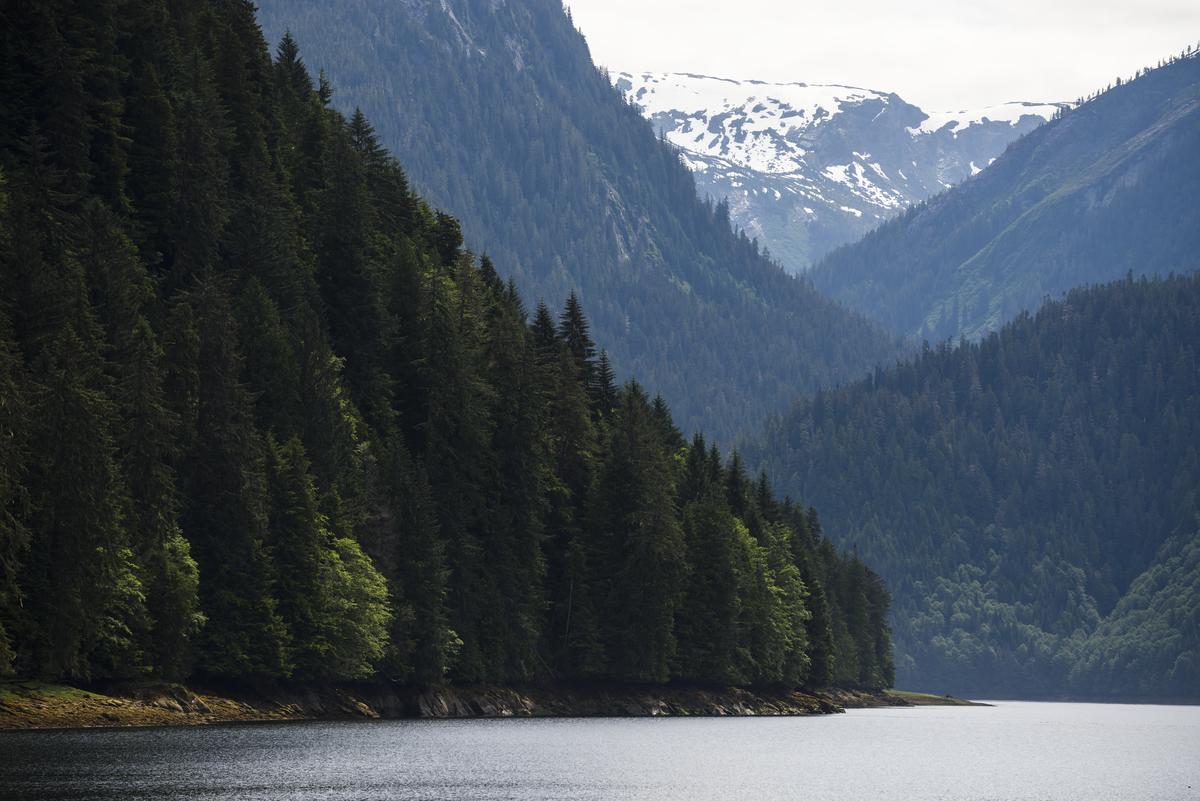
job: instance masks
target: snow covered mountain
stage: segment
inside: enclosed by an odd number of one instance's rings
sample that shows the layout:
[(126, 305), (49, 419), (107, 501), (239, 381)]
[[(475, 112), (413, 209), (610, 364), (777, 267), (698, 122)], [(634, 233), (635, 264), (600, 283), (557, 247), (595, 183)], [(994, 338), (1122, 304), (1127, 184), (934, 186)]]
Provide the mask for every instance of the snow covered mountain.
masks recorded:
[(911, 204), (928, 198), (982, 170), (1012, 141), (1051, 118), (1062, 104), (1012, 103), (980, 110), (929, 114), (891, 94), (849, 87), (738, 81), (690, 74), (610, 72), (610, 77), (680, 152), (694, 172), (699, 193), (729, 200), (731, 219), (767, 247), (789, 272), (800, 272), (833, 248), (856, 239)]

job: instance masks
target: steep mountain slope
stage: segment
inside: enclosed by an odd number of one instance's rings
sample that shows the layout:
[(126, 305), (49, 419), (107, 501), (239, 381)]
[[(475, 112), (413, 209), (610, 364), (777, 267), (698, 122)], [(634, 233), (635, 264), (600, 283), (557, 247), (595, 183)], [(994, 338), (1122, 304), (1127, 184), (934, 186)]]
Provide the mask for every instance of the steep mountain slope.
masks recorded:
[(924, 200), (986, 167), (1012, 141), (1051, 118), (1064, 104), (1012, 103), (982, 110), (929, 114), (894, 95), (849, 87), (739, 81), (695, 75), (621, 72), (610, 76), (672, 144), (676, 145), (695, 174), (700, 193), (729, 199), (731, 219), (761, 241), (789, 272), (799, 272), (837, 246), (853, 241), (911, 204)]
[(802, 401), (771, 426), (765, 446), (742, 448), (748, 464), (774, 474), (781, 489), (821, 508), (824, 527), (841, 547), (852, 548), (878, 569), (892, 591), (899, 685), (953, 693), (1096, 693), (1200, 695), (1200, 594), (1196, 594), (1200, 482), (1200, 274), (1154, 279), (1129, 279), (1076, 290), (1043, 306), (1036, 316), (1022, 315), (980, 342), (926, 348), (918, 359)]
[(1076, 285), (1113, 280), (1131, 270), (1137, 275), (1196, 269), (1200, 259), (1200, 60), (1193, 52), (1107, 90), (1013, 143), (992, 166), (962, 184), (906, 212), (858, 242), (828, 255), (810, 273), (815, 286), (895, 332), (936, 341), (961, 334), (976, 339), (1027, 309)]
[(645, 684), (679, 678), (707, 685), (891, 687), (888, 597), (876, 573), (808, 527), (806, 516), (696, 435), (689, 450), (666, 405), (632, 380), (618, 386), (595, 348), (575, 297), (557, 320), (544, 305), (533, 312), (487, 259), (465, 252), (458, 222), (416, 195), (362, 113), (346, 116), (329, 106), (287, 38), (272, 59), (248, 1), (29, 2), (5, 5), (0, 89), (0, 679), (209, 679), (497, 683), (582, 678)]
[(468, 244), (487, 251), (502, 278), (512, 273), (525, 297), (559, 307), (573, 288), (620, 375), (634, 375), (669, 402), (685, 432), (699, 427), (725, 440), (742, 425), (756, 425), (769, 410), (783, 410), (796, 394), (857, 377), (880, 361), (891, 362), (900, 352), (899, 342), (790, 277), (761, 256), (751, 238), (731, 232), (727, 207), (700, 202), (691, 176), (677, 155), (593, 65), (584, 40), (558, 2), (551, 0), (429, 0), (333, 2), (264, 0), (259, 17), (269, 39), (277, 41), (289, 27), (308, 66), (327, 69), (333, 104), (347, 112), (361, 106), (415, 184), (434, 204), (461, 219)]

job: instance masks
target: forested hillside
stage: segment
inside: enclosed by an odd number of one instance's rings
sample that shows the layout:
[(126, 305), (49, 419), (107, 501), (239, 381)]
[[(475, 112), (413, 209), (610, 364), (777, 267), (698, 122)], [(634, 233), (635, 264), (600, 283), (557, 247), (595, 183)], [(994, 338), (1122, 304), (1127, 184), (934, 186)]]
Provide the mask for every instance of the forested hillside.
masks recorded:
[(1016, 142), (985, 171), (892, 220), (858, 242), (835, 251), (815, 266), (810, 275), (816, 287), (895, 333), (939, 342), (963, 334), (976, 341), (1024, 311), (1077, 286), (1116, 280), (1132, 270), (1135, 275), (1159, 275), (1196, 269), (1200, 260), (1200, 50), (1191, 50), (1086, 99)]
[(1200, 601), (1198, 568), (1200, 472), (1200, 277), (1193, 273), (1152, 280), (1132, 278), (1074, 291), (978, 342), (943, 343), (872, 377), (798, 402), (785, 417), (770, 422), (764, 450), (743, 449), (749, 464), (766, 467), (788, 491), (817, 503), (836, 542), (849, 546), (878, 569), (893, 591), (898, 680), (905, 687), (968, 693), (1096, 693), (1200, 695)]
[(618, 376), (635, 376), (666, 398), (685, 434), (700, 428), (725, 440), (771, 411), (782, 412), (797, 394), (861, 377), (878, 363), (889, 363), (902, 353), (900, 342), (786, 274), (759, 253), (755, 242), (731, 229), (727, 203), (698, 199), (692, 176), (675, 152), (593, 64), (586, 44), (559, 0), (410, 0), (262, 0), (259, 12), (270, 41), (279, 41), (288, 28), (314, 71), (323, 67), (333, 91), (332, 105), (347, 114), (360, 107), (375, 123), (382, 141), (403, 163), (412, 181), (435, 205), (455, 210), (469, 245), (487, 250), (501, 276), (513, 275), (524, 296), (558, 308), (573, 290), (588, 309), (597, 339), (604, 343)]
[(329, 83), (313, 81), (290, 38), (271, 56), (248, 1), (221, 0), (40, 3), (4, 3), (0, 119), (0, 677), (186, 677), (501, 681), (585, 677), (659, 683), (674, 677), (731, 684), (891, 686), (888, 595), (879, 577), (854, 554), (836, 552), (810, 508), (803, 511), (697, 436), (685, 443), (665, 402), (631, 379), (618, 387), (609, 358), (596, 350), (581, 301), (569, 294), (557, 316), (541, 303), (530, 312), (512, 280), (502, 281), (491, 258), (465, 249), (459, 221), (419, 197), (364, 115), (332, 109)]

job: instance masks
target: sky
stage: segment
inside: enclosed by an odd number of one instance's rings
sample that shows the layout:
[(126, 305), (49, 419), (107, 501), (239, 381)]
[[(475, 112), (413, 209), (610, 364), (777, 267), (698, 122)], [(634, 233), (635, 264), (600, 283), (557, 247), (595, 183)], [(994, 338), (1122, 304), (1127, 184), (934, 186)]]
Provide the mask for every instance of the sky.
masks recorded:
[(594, 63), (614, 71), (687, 72), (725, 78), (845, 85), (894, 93), (927, 111), (957, 111), (1017, 101), (1038, 102), (1073, 101), (1200, 42), (1200, 0), (909, 0), (850, 0), (818, 2), (795, 0), (563, 0), (590, 45)]

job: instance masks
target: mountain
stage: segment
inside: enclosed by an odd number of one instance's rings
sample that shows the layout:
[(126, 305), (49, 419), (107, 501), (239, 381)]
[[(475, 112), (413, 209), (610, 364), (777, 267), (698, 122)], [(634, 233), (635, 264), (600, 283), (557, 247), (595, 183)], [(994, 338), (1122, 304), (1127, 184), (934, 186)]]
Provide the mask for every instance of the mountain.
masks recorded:
[(976, 340), (1027, 310), (1078, 285), (1106, 282), (1127, 274), (1154, 275), (1195, 269), (1200, 263), (1200, 60), (1193, 50), (1095, 95), (1013, 143), (990, 167), (951, 189), (903, 213), (863, 238), (828, 255), (809, 273), (816, 287), (894, 332), (935, 342), (962, 334)]
[(1200, 376), (1200, 275), (1193, 273), (1154, 280), (1129, 278), (1076, 290), (1006, 324), (977, 343), (927, 345), (917, 359), (876, 371), (873, 377), (798, 401), (784, 418), (771, 422), (765, 442), (741, 447), (748, 464), (776, 476), (778, 488), (821, 509), (824, 531), (878, 569), (892, 591), (898, 685), (942, 693), (1200, 695)]
[(693, 171), (701, 194), (729, 200), (731, 220), (757, 238), (789, 272), (801, 272), (837, 246), (852, 242), (907, 207), (940, 192), (982, 170), (1014, 140), (1050, 119), (1064, 104), (1011, 103), (979, 110), (929, 114), (891, 94), (849, 87), (740, 81), (688, 74), (618, 72), (609, 75), (662, 135), (675, 146)]
[(769, 482), (697, 434), (687, 445), (667, 405), (632, 379), (618, 385), (574, 294), (559, 315), (528, 303), (487, 258), (464, 249), (460, 223), (416, 194), (362, 112), (345, 115), (328, 106), (328, 86), (313, 81), (290, 37), (271, 56), (248, 1), (6, 3), (0, 122), (0, 678), (181, 680), (194, 673), (218, 680), (383, 681), (428, 684), (578, 679), (735, 685), (889, 687), (893, 678), (886, 591), (877, 574), (808, 524), (810, 512), (775, 498)]
[(361, 107), (416, 187), (437, 207), (460, 219), (468, 245), (488, 254), (502, 278), (512, 274), (524, 297), (559, 308), (574, 289), (618, 374), (637, 378), (668, 401), (683, 431), (701, 429), (727, 442), (735, 432), (785, 408), (797, 394), (852, 379), (906, 352), (900, 341), (789, 276), (763, 256), (752, 238), (731, 228), (727, 203), (703, 203), (674, 146), (659, 140), (651, 126), (593, 64), (584, 38), (555, 0), (353, 0), (263, 0), (259, 17), (268, 40), (278, 42), (289, 28), (307, 65), (324, 69), (332, 104), (348, 114)]

